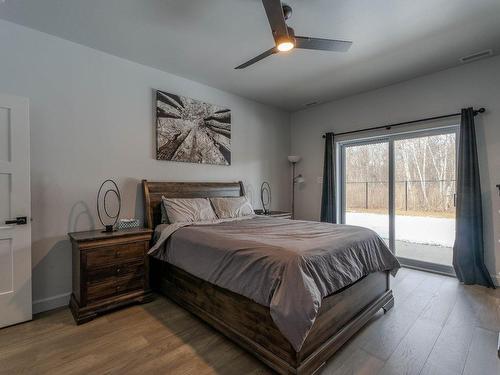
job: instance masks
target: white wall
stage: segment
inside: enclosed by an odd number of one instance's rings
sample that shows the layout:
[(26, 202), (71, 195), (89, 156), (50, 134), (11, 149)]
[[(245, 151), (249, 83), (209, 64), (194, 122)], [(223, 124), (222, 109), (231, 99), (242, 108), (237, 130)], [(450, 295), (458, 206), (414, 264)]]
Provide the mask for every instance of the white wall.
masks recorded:
[(304, 175), (306, 182), (298, 191), (296, 197), (296, 214), (298, 218), (318, 220), (320, 215), (321, 186), (317, 178), (322, 176), (324, 141), (321, 136), (327, 131), (339, 132), (457, 112), (465, 106), (486, 107), (487, 113), (476, 117), (485, 229), (486, 263), (491, 273), (500, 276), (500, 245), (498, 241), (500, 237), (500, 199), (496, 185), (500, 183), (500, 57), (495, 57), (411, 80), (362, 94), (338, 100), (292, 114), (292, 153), (303, 156), (303, 160), (298, 166), (298, 172)]
[[(33, 228), (33, 286), (34, 310), (38, 311), (66, 303), (71, 289), (71, 253), (67, 232), (99, 227), (95, 206), (95, 199), (100, 182), (107, 178), (113, 178), (119, 181), (123, 199), (123, 217), (143, 217), (143, 206), (139, 183), (141, 179), (180, 181), (185, 180), (218, 181), (243, 180), (250, 195), (258, 206), (260, 184), (264, 180), (270, 181), (273, 189), (273, 209), (287, 209), (289, 200), (289, 167), (286, 159), (290, 145), (289, 114), (215, 89), (8, 22), (0, 21), (0, 91), (30, 98), (31, 138), (31, 179)], [(160, 89), (227, 107), (232, 109), (232, 165), (228, 167), (157, 161), (154, 157), (153, 89)]]

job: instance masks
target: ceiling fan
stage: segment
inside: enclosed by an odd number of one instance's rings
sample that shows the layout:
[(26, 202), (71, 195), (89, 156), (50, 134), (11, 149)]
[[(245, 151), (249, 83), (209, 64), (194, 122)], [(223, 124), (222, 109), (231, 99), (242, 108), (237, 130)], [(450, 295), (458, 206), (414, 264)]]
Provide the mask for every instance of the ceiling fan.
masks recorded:
[(295, 36), (294, 30), (285, 23), (292, 16), (292, 8), (288, 5), (282, 4), (280, 0), (262, 0), (273, 35), (275, 42), (275, 46), (250, 60), (236, 67), (235, 69), (243, 69), (271, 55), (281, 52), (286, 52), (296, 48), (314, 50), (318, 50), (340, 52), (344, 52), (348, 50), (353, 42), (348, 41), (325, 39), (300, 36)]

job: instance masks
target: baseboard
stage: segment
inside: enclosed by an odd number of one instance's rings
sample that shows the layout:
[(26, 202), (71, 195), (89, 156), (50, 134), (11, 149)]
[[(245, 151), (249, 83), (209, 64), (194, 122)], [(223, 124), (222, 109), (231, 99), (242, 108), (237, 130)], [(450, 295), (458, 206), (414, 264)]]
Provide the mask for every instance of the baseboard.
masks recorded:
[(491, 275), (491, 277), (495, 285), (500, 288), (500, 275)]
[(32, 305), (33, 314), (35, 314), (50, 310), (60, 307), (64, 306), (68, 306), (71, 294), (71, 292), (61, 294), (54, 296), (34, 301)]

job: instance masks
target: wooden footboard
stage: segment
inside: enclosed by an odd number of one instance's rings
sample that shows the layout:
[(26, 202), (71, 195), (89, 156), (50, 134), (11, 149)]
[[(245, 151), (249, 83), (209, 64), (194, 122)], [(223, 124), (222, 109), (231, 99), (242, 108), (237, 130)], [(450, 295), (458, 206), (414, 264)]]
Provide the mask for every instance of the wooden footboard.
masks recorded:
[(393, 297), (389, 287), (389, 273), (383, 272), (371, 274), (348, 287), (324, 299), (320, 312), (300, 352), (296, 352), (291, 345), (274, 324), (268, 307), (262, 306), (243, 296), (211, 284), (167, 263), (151, 258), (151, 286), (206, 322), (254, 355), (280, 374), (311, 374), (321, 367), (329, 357), (333, 354), (381, 308), (387, 309), (392, 306)]
[[(206, 322), (234, 341), (281, 374), (310, 374), (320, 368), (331, 355), (335, 352), (381, 308), (388, 309), (393, 306), (393, 297), (389, 285), (389, 272), (382, 272), (371, 274), (348, 287), (330, 296), (324, 298), (320, 312), (300, 352), (296, 352), (291, 345), (278, 329), (271, 318), (269, 308), (258, 304), (245, 297), (209, 283), (164, 262), (151, 258), (150, 277), (151, 286)], [(245, 195), (242, 182), (150, 182), (143, 180), (146, 225), (153, 230), (161, 221), (161, 204), (162, 196), (171, 198), (220, 197), (236, 197)]]

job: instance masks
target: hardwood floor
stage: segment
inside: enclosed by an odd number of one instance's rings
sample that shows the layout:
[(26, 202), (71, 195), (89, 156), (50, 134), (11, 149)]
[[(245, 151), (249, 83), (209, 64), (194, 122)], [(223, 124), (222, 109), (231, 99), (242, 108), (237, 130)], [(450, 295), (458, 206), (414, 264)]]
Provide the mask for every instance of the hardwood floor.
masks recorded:
[[(68, 308), (38, 315), (33, 321), (0, 330), (0, 374), (196, 374), (272, 374), (270, 370), (238, 347), (170, 301), (160, 296), (154, 302), (117, 311), (80, 326), (76, 326)], [(322, 371), (321, 375), (374, 374), (466, 375), (500, 375), (500, 360), (497, 356), (497, 341), (500, 328), (500, 291), (477, 287), (461, 286), (455, 279), (402, 268), (392, 283), (396, 301), (395, 307), (386, 314), (379, 313), (328, 362)]]

